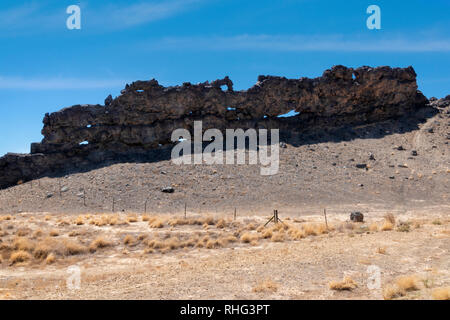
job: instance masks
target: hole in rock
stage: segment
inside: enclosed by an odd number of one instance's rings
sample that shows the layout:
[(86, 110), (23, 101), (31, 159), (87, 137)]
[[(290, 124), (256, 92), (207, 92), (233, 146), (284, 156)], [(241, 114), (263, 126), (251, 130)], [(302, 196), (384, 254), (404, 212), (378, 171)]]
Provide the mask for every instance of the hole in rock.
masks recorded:
[(301, 113), (299, 112), (294, 111), (296, 110), (292, 110), (287, 113), (280, 115), (276, 116), (279, 118), (293, 117), (298, 115)]

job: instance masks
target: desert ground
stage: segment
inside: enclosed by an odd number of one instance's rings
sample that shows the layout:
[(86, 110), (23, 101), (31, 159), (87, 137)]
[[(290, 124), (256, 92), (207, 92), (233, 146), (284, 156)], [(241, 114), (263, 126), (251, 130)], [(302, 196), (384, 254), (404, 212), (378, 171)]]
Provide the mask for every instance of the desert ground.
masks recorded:
[[(450, 283), (450, 201), (449, 109), (445, 108), (422, 122), (395, 120), (311, 136), (289, 137), (280, 149), (280, 170), (276, 176), (261, 176), (257, 165), (225, 166), (193, 165), (177, 166), (167, 160), (144, 163), (118, 163), (82, 172), (70, 172), (57, 176), (44, 177), (0, 191), (0, 297), (6, 299), (449, 299)], [(67, 286), (74, 265), (80, 267), (80, 288)], [(364, 222), (350, 222), (349, 217), (352, 210), (364, 213)], [(264, 226), (276, 208), (283, 222)], [(379, 270), (380, 285), (373, 287), (374, 270)], [(174, 188), (172, 193), (161, 192), (167, 186)], [(324, 208), (328, 214), (325, 223)]]
[[(23, 213), (12, 216), (3, 215), (0, 246), (1, 257), (0, 284), (0, 297), (4, 299), (448, 299), (450, 286), (450, 207), (430, 208), (423, 211), (400, 213), (372, 212), (363, 223), (349, 222), (346, 215), (327, 212), (327, 226), (322, 215), (293, 216), (280, 214), (281, 223), (264, 225), (270, 216), (256, 216), (222, 217), (211, 214), (196, 215), (188, 211), (186, 216), (136, 214), (130, 213), (69, 215), (50, 213)], [(80, 268), (80, 285), (75, 288), (68, 283), (73, 265)], [(379, 271), (380, 286), (374, 288), (370, 286), (374, 265)]]

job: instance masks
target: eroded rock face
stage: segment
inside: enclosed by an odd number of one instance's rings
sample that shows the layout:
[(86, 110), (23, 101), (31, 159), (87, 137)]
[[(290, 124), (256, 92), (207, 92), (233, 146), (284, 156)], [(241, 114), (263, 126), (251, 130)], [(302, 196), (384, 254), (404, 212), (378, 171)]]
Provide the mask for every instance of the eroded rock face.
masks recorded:
[[(134, 82), (126, 87), (116, 99), (108, 97), (104, 105), (76, 105), (44, 116), (43, 142), (31, 144), (31, 155), (10, 155), (0, 158), (0, 188), (11, 186), (21, 180), (26, 181), (48, 173), (74, 166), (83, 166), (123, 156), (131, 152), (144, 153), (161, 145), (169, 144), (172, 131), (178, 128), (185, 128), (192, 131), (194, 120), (203, 120), (203, 130), (211, 128), (278, 128), (283, 131), (303, 131), (381, 121), (408, 114), (427, 105), (428, 101), (417, 89), (416, 74), (413, 68), (363, 67), (356, 69), (337, 66), (323, 72), (322, 77), (314, 78), (287, 79), (282, 77), (260, 76), (253, 87), (245, 91), (234, 91), (232, 81), (228, 78), (194, 85), (189, 83), (174, 87), (163, 87), (155, 80)], [(290, 118), (278, 118), (293, 110), (301, 114)]]

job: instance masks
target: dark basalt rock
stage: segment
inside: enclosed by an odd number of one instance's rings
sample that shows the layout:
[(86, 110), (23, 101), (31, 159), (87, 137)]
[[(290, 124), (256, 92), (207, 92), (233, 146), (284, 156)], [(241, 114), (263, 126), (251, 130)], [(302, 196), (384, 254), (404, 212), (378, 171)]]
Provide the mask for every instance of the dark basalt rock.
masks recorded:
[[(430, 107), (429, 102), (417, 88), (414, 68), (364, 67), (354, 69), (335, 65), (317, 78), (288, 79), (283, 77), (261, 76), (253, 87), (244, 91), (234, 91), (232, 81), (228, 78), (197, 84), (185, 83), (181, 86), (163, 87), (155, 80), (134, 82), (126, 86), (121, 95), (115, 98), (107, 97), (104, 105), (76, 105), (44, 116), (43, 141), (31, 144), (31, 154), (8, 154), (0, 158), (0, 188), (4, 188), (45, 175), (56, 173), (63, 170), (85, 168), (95, 164), (117, 161), (130, 161), (148, 157), (149, 152), (171, 144), (171, 132), (179, 127), (193, 131), (193, 120), (203, 120), (203, 131), (213, 127), (222, 130), (228, 128), (278, 128), (280, 132), (297, 133), (383, 121), (414, 113), (421, 108)], [(293, 110), (300, 114), (287, 118), (277, 117)], [(441, 105), (448, 103), (436, 101), (432, 103)]]

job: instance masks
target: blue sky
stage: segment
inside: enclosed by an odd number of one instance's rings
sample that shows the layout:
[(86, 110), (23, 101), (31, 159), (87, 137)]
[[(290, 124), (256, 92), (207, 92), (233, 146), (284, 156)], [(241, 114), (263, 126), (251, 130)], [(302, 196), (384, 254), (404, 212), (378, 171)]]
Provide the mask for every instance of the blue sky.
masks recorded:
[[(335, 1), (309, 0), (239, 0), (89, 1), (61, 0), (21, 1), (1, 0), (0, 7), (0, 105), (1, 110), (0, 143), (0, 155), (9, 152), (29, 152), (29, 143), (41, 140), (42, 118), (46, 112), (52, 112), (75, 104), (102, 103), (108, 94), (117, 95), (127, 82), (156, 78), (162, 85), (175, 85), (187, 81), (195, 83), (229, 76), (235, 84), (235, 89), (246, 89), (254, 84), (259, 74), (279, 75), (292, 78), (320, 76), (324, 70), (338, 64), (356, 67), (363, 65), (377, 66), (384, 65), (403, 67), (412, 65), (418, 74), (419, 89), (427, 96), (441, 97), (450, 94), (450, 0), (417, 0), (403, 1), (357, 0)], [(66, 25), (66, 8), (73, 3), (81, 7), (81, 30), (67, 30)], [(381, 30), (370, 30), (366, 27), (367, 7), (376, 3), (381, 9)]]

